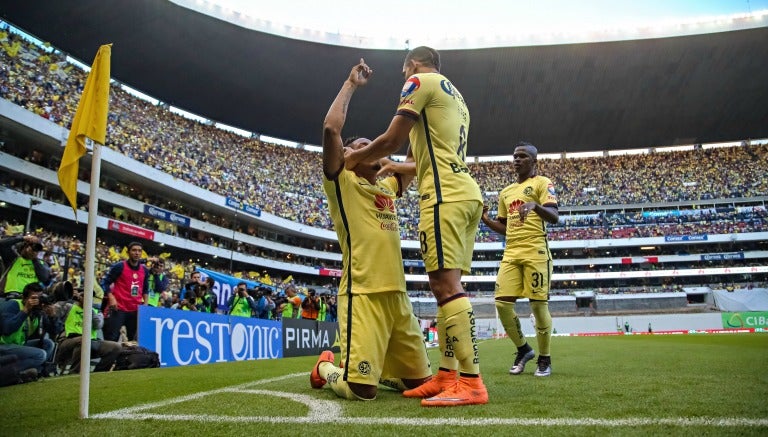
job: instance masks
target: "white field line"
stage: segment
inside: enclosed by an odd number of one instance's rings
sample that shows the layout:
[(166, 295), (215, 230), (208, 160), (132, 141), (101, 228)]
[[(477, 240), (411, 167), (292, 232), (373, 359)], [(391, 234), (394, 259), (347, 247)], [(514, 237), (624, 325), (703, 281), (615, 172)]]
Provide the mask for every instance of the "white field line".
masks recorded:
[[(193, 394), (92, 415), (92, 419), (144, 420), (151, 419), (165, 421), (226, 422), (235, 423), (316, 424), (320, 423), (337, 424), (418, 426), (505, 426), (509, 425), (530, 426), (559, 426), (568, 427), (583, 426), (618, 427), (655, 426), (659, 425), (684, 427), (691, 426), (720, 427), (768, 427), (768, 419), (694, 417), (601, 419), (597, 418), (459, 418), (431, 418), (375, 417), (342, 417), (342, 401), (333, 401), (321, 400), (305, 394), (250, 389), (250, 387), (302, 376), (307, 373), (296, 373)], [(233, 392), (266, 396), (282, 397), (306, 405), (309, 409), (308, 415), (303, 417), (247, 416), (163, 414), (144, 412), (158, 408), (225, 392)]]

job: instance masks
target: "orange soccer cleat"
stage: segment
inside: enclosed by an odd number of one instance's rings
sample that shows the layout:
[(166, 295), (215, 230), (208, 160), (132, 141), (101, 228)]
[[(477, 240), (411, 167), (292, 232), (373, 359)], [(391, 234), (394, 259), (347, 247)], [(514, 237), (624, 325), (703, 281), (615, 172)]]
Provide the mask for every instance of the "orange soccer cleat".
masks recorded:
[(440, 393), (447, 388), (453, 386), (456, 382), (457, 374), (457, 370), (444, 371), (446, 370), (439, 370), (437, 374), (433, 378), (416, 388), (403, 391), (403, 396), (411, 398), (426, 398), (434, 396)]
[(325, 385), (327, 381), (321, 377), (319, 371), (319, 367), (321, 363), (326, 362), (334, 363), (335, 359), (333, 352), (329, 350), (322, 351), (310, 375), (310, 383), (312, 388), (319, 389)]
[(474, 378), (462, 377), (451, 387), (440, 393), (432, 397), (423, 399), (420, 404), (427, 407), (438, 406), (442, 407), (447, 406), (476, 405), (488, 403), (488, 395), (487, 390), (479, 376)]

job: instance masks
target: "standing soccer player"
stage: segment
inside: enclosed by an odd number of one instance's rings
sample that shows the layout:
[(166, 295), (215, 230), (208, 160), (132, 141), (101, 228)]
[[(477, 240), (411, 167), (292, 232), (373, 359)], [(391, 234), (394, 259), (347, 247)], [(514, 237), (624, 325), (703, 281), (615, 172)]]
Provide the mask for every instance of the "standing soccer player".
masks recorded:
[(475, 236), (482, 211), (482, 199), (480, 189), (470, 174), (465, 161), (470, 118), (468, 109), (461, 94), (446, 77), (440, 74), (440, 55), (435, 49), (420, 46), (407, 53), (403, 67), (405, 82), (396, 114), (386, 132), (365, 147), (346, 151), (346, 168), (353, 169), (359, 163), (381, 158), (395, 152), (410, 140), (408, 155), (416, 162), (413, 171), (417, 175), (420, 200), (419, 238), (431, 289), (438, 303), (437, 326), (441, 354), (440, 368), (435, 378), (418, 388), (404, 392), (405, 397), (421, 397), (423, 406), (445, 406), (483, 404), (488, 403), (488, 394), (480, 375), (474, 312), (461, 283), (461, 275), (470, 271)]
[(351, 140), (344, 146), (341, 135), (351, 97), (358, 87), (366, 84), (372, 72), (362, 59), (349, 74), (326, 116), (323, 132), (323, 155), (324, 189), (328, 198), (328, 205), (343, 255), (343, 266), (338, 295), (338, 316), (343, 367), (334, 366), (335, 358), (331, 351), (323, 351), (310, 375), (310, 386), (318, 389), (328, 384), (338, 396), (348, 399), (370, 400), (376, 398), (378, 383), (400, 390), (418, 387), (431, 378), (430, 365), (420, 328), (407, 294), (401, 253), (399, 225), (395, 201), (411, 181), (413, 176), (394, 176), (378, 181), (376, 176), (381, 167), (379, 160), (361, 162), (353, 171), (345, 169), (344, 149), (361, 147), (371, 141), (363, 138)]
[(534, 319), (539, 355), (535, 376), (545, 377), (551, 374), (550, 344), (552, 329), (552, 320), (548, 306), (552, 261), (547, 239), (546, 223), (556, 224), (559, 219), (557, 198), (553, 184), (550, 179), (537, 174), (537, 148), (528, 143), (522, 142), (516, 146), (513, 156), (513, 168), (517, 176), (516, 182), (504, 188), (499, 194), (498, 215), (493, 221), (487, 216), (488, 207), (483, 208), (482, 220), (492, 230), (506, 236), (506, 248), (500, 265), (495, 288), (495, 304), (502, 324), (508, 336), (517, 347), (517, 354), (509, 373), (515, 375), (523, 373), (526, 363), (535, 357), (535, 352), (527, 342), (523, 333), (520, 321), (515, 311), (515, 303), (518, 298), (528, 298)]

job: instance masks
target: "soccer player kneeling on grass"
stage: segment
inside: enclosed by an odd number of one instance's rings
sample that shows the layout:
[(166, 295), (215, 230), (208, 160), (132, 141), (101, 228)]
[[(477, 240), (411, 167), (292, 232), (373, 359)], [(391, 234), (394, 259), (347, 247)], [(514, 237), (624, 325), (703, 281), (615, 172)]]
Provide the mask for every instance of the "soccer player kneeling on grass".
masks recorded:
[[(365, 85), (372, 72), (362, 59), (353, 68), (329, 110), (324, 123), (323, 154), (324, 189), (343, 255), (343, 266), (338, 298), (338, 317), (340, 332), (341, 362), (336, 367), (334, 353), (324, 350), (310, 374), (311, 387), (318, 389), (328, 385), (338, 396), (348, 399), (372, 400), (376, 397), (378, 383), (401, 391), (420, 386), (431, 378), (431, 371), (422, 334), (406, 292), (400, 244), (399, 224), (394, 201), (414, 177), (396, 175), (377, 181), (377, 174), (383, 165), (379, 160), (359, 163), (352, 171), (344, 168), (344, 148), (360, 148), (371, 141), (363, 138), (351, 140), (344, 146), (341, 133), (350, 99), (357, 87)], [(391, 163), (383, 159), (384, 166)]]

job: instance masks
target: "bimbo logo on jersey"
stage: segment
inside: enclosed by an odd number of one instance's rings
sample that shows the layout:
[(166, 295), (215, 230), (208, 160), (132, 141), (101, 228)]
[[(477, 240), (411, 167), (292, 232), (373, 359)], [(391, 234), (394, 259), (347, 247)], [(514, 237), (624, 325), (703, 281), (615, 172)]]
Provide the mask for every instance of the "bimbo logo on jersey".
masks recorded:
[(413, 93), (420, 87), (420, 79), (416, 76), (412, 76), (405, 83), (401, 92), (401, 98), (404, 98)]

